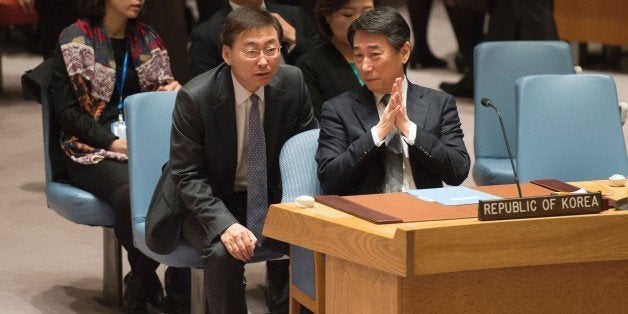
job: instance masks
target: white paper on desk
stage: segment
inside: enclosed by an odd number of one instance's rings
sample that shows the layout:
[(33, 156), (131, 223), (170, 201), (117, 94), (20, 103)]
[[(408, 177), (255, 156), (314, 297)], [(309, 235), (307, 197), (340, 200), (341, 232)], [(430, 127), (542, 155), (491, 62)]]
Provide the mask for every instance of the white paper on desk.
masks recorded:
[(448, 206), (457, 205), (476, 204), (480, 201), (502, 199), (500, 197), (476, 190), (462, 186), (449, 186), (449, 187), (425, 189), (408, 190), (407, 193), (425, 201), (433, 201)]

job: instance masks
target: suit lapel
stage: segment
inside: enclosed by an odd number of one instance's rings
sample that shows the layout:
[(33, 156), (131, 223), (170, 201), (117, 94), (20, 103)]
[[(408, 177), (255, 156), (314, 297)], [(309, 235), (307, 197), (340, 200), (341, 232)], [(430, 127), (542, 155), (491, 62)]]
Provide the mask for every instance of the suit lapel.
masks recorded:
[(223, 144), (224, 150), (226, 154), (226, 162), (229, 168), (230, 173), (235, 173), (236, 169), (237, 153), (237, 138), (235, 106), (235, 101), (232, 78), (230, 72), (230, 67), (225, 67), (219, 78), (217, 95), (218, 103), (214, 106), (215, 118), (215, 122), (219, 129), (220, 134), (220, 138)]
[(372, 92), (370, 92), (366, 86), (362, 86), (359, 90), (355, 100), (356, 101), (351, 103), (352, 109), (356, 115), (357, 119), (361, 124), (364, 131), (366, 132), (368, 131), (379, 122), (379, 116), (375, 102), (374, 96)]
[(264, 130), (266, 141), (266, 147), (267, 161), (271, 161), (277, 149), (277, 141), (279, 137), (279, 131), (281, 127), (281, 121), (284, 103), (281, 99), (286, 91), (282, 88), (278, 87), (278, 81), (277, 76), (266, 86), (264, 92)]
[(424, 128), (427, 115), (428, 108), (428, 104), (422, 100), (423, 92), (421, 88), (409, 82), (408, 83), (408, 90), (406, 104), (407, 111), (409, 119), (416, 124), (418, 128)]

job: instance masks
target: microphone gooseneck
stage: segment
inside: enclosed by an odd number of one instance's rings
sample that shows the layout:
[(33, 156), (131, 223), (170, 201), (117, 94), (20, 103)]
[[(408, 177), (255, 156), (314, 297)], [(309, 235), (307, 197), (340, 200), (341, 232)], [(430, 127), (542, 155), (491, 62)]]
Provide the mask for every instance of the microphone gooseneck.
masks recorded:
[(515, 181), (517, 188), (519, 197), (522, 198), (522, 195), (518, 175), (515, 168), (513, 159), (511, 151), (509, 145), (504, 125), (502, 116), (499, 110), (494, 106), (490, 100), (486, 98), (482, 98), (480, 102), (483, 106), (488, 107), (494, 109), (498, 116), (503, 136), (506, 146), (510, 162), (514, 175)]

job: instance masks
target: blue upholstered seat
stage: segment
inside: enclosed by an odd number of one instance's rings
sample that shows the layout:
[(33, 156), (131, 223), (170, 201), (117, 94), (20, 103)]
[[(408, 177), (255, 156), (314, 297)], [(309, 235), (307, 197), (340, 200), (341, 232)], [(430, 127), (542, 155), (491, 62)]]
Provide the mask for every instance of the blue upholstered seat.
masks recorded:
[(517, 159), (515, 101), (515, 82), (517, 78), (528, 75), (539, 74), (569, 74), (574, 72), (570, 48), (567, 43), (559, 41), (507, 41), (505, 42), (488, 42), (478, 45), (474, 50), (475, 82), (475, 100), (474, 147), (475, 161), (472, 173), (476, 184), (483, 185), (513, 183), (514, 179), (498, 120), (494, 111), (490, 108), (483, 107), (480, 103), (481, 98), (488, 98), (501, 111), (513, 156)]
[[(163, 255), (154, 253), (147, 247), (145, 239), (145, 222), (149, 205), (156, 185), (162, 172), (162, 166), (169, 160), (170, 133), (172, 122), (172, 113), (174, 106), (177, 92), (153, 92), (136, 94), (129, 97), (125, 100), (125, 113), (127, 120), (127, 136), (129, 159), (129, 181), (131, 197), (132, 226), (135, 246), (146, 255), (165, 265), (179, 267), (190, 267), (197, 270), (203, 268), (199, 254), (185, 242), (180, 242), (173, 252)], [(282, 254), (261, 247), (256, 250), (254, 257), (248, 262), (256, 262), (282, 258)], [(192, 311), (202, 311), (204, 299), (203, 291), (192, 291)], [(202, 282), (196, 285), (195, 278), (202, 281), (202, 270), (192, 277), (192, 287), (203, 287)]]
[(520, 78), (516, 84), (516, 106), (518, 126), (517, 139), (518, 150), (517, 169), (520, 179), (524, 182), (544, 178), (552, 178), (564, 181), (576, 181), (604, 179), (616, 173), (628, 176), (628, 158), (617, 105), (617, 94), (614, 81), (609, 75), (579, 74), (577, 75), (537, 75)]
[(127, 121), (127, 140), (129, 156), (129, 181), (130, 189), (133, 233), (135, 246), (146, 255), (166, 265), (178, 267), (191, 267), (202, 268), (199, 255), (191, 246), (181, 242), (172, 253), (165, 255), (160, 255), (153, 252), (147, 247), (145, 239), (145, 222), (149, 204), (156, 185), (162, 172), (162, 166), (167, 162), (169, 155), (170, 132), (172, 121), (172, 113), (175, 102), (176, 92), (154, 92), (137, 94), (129, 97), (125, 100), (125, 114)]
[[(315, 129), (297, 134), (285, 143), (280, 154), (280, 167), (283, 190), (283, 196), (282, 203), (289, 202), (294, 202), (295, 198), (302, 195), (319, 195), (323, 193), (317, 177), (317, 166), (314, 158), (318, 144), (319, 129)], [(318, 291), (322, 291), (321, 282), (324, 267), (322, 254), (291, 244), (291, 305), (294, 309), (296, 303), (307, 306), (313, 313), (321, 313), (324, 296)], [(299, 300), (298, 295), (306, 295), (311, 300)], [(303, 293), (294, 293), (295, 288)]]
[[(133, 233), (135, 246), (148, 256), (166, 265), (178, 267), (189, 267), (202, 268), (199, 255), (194, 249), (184, 242), (180, 243), (174, 251), (166, 255), (155, 254), (146, 246), (145, 235), (145, 222), (149, 204), (156, 185), (162, 172), (162, 166), (169, 160), (170, 133), (172, 121), (172, 113), (177, 92), (151, 92), (138, 94), (128, 97), (125, 101), (125, 113), (127, 120), (127, 135), (129, 158), (129, 176), (131, 199)], [(250, 262), (259, 261), (282, 257), (284, 255), (264, 250), (258, 250), (255, 256)]]
[(103, 275), (103, 299), (107, 305), (118, 307), (122, 305), (122, 282), (121, 249), (116, 237), (110, 227), (114, 225), (115, 213), (111, 207), (90, 193), (72, 185), (63, 173), (61, 161), (51, 155), (51, 151), (57, 151), (59, 134), (51, 111), (47, 89), (44, 89), (41, 94), (45, 171), (46, 197), (48, 207), (52, 209), (61, 216), (72, 222), (84, 225), (105, 227), (103, 231), (104, 242), (103, 253), (104, 258)]

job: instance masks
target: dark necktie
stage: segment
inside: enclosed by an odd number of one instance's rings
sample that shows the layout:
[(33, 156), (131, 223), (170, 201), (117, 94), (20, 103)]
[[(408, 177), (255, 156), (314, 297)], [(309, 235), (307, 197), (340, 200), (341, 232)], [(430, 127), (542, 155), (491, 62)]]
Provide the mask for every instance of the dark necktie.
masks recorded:
[[(400, 133), (395, 129), (387, 138), (385, 142), (386, 148), (386, 174), (383, 187), (384, 192), (397, 192), (401, 191), (403, 178), (403, 151)], [(390, 94), (386, 94), (381, 101), (385, 107), (387, 105), (390, 98)]]
[(267, 182), (267, 170), (266, 149), (264, 132), (260, 117), (259, 102), (259, 96), (253, 94), (250, 96), (251, 106), (249, 114), (248, 135), (248, 177), (247, 200), (247, 228), (252, 231), (258, 240), (258, 244), (261, 244), (263, 240), (262, 231), (268, 207)]

